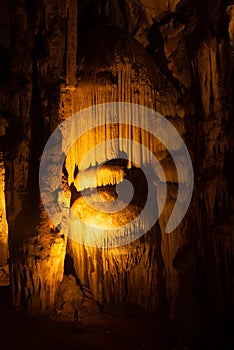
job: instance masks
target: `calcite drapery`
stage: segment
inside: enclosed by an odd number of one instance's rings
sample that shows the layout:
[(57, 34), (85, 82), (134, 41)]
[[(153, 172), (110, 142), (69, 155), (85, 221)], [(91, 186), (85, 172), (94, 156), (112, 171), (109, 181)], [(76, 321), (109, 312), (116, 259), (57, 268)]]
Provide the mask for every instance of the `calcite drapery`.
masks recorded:
[[(31, 2), (21, 1), (10, 4), (3, 0), (2, 5), (0, 30), (2, 34), (0, 70), (10, 74), (3, 74), (1, 80), (1, 112), (8, 121), (8, 141), (3, 150), (6, 170), (6, 202), (10, 244), (10, 258), (15, 271), (13, 275), (21, 276), (24, 267), (34, 280), (38, 279), (37, 268), (25, 257), (23, 265), (16, 262), (21, 260), (15, 247), (19, 245), (32, 245), (33, 240), (26, 240), (27, 236), (36, 236), (35, 227), (43, 221), (38, 213), (40, 205), (34, 190), (37, 175), (38, 161), (46, 139), (59, 123), (73, 113), (87, 106), (112, 100), (135, 102), (151, 107), (170, 119), (184, 138), (191, 151), (194, 166), (196, 183), (194, 197), (187, 218), (173, 235), (163, 235), (157, 226), (155, 234), (149, 234), (133, 247), (107, 252), (69, 244), (68, 249), (73, 257), (77, 274), (82, 282), (88, 284), (96, 299), (103, 303), (113, 301), (117, 303), (131, 302), (140, 305), (145, 309), (156, 310), (166, 299), (173, 312), (174, 304), (183, 300), (183, 293), (190, 292), (186, 278), (191, 262), (188, 252), (195, 251), (196, 269), (193, 265), (191, 279), (196, 285), (190, 300), (207, 300), (211, 320), (233, 319), (233, 285), (232, 281), (233, 269), (231, 263), (233, 256), (233, 223), (231, 194), (233, 190), (231, 165), (232, 155), (232, 137), (233, 55), (233, 11), (231, 2), (213, 1), (205, 2), (170, 1), (169, 7), (167, 2), (137, 1), (130, 2), (108, 1), (93, 1), (93, 7), (89, 7), (89, 1), (37, 1), (34, 6)], [(52, 309), (53, 298), (42, 298), (39, 289), (33, 289), (29, 277), (25, 279), (16, 278), (18, 302), (27, 305), (33, 300), (38, 300), (34, 305), (40, 305), (40, 299), (46, 300), (41, 310)], [(165, 227), (176, 198), (176, 182), (172, 175), (168, 187), (168, 198), (160, 223), (161, 228)], [(187, 243), (191, 245), (180, 253), (181, 265), (186, 264), (185, 270), (172, 262), (179, 248)], [(167, 152), (162, 148), (159, 160), (165, 160), (164, 168), (169, 178)], [(55, 290), (62, 276), (62, 272), (51, 277), (51, 284)], [(115, 27), (107, 39), (102, 23)], [(65, 254), (65, 245), (61, 238), (58, 250), (62, 249), (61, 262)], [(32, 221), (30, 210), (35, 203), (35, 222)], [(25, 301), (22, 285), (30, 290)], [(41, 252), (30, 250), (33, 257), (42, 256)], [(183, 319), (194, 317), (186, 309)], [(122, 29), (129, 34), (130, 40), (126, 42)], [(37, 263), (42, 267), (46, 262), (38, 258)], [(67, 159), (68, 169), (76, 166)], [(50, 295), (49, 288), (45, 288), (43, 295)], [(118, 48), (119, 57), (115, 56), (113, 48)], [(133, 43), (132, 37), (136, 38), (140, 44)], [(44, 273), (40, 277), (43, 281), (47, 278)], [(150, 86), (151, 79), (155, 82), (155, 87)], [(50, 224), (46, 219), (45, 223), (49, 228)], [(148, 71), (144, 67), (154, 67)], [(177, 299), (178, 285), (180, 294)]]

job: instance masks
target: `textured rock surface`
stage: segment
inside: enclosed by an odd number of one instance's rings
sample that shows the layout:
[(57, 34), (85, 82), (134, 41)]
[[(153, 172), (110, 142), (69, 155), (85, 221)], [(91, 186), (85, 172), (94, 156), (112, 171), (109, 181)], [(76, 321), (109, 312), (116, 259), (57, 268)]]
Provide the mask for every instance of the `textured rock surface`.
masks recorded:
[[(3, 155), (3, 151), (1, 149), (0, 154), (0, 285), (9, 285), (9, 272), (8, 259), (9, 255), (8, 250), (8, 227), (6, 215), (6, 210), (5, 187), (5, 164)], [(0, 138), (4, 139), (6, 133), (6, 129), (8, 125), (6, 119), (2, 118), (0, 124)]]
[[(233, 191), (231, 162), (233, 158), (233, 120), (233, 5), (228, 1), (191, 2), (185, 1), (97, 1), (91, 2), (87, 0), (16, 1), (10, 4), (3, 0), (0, 18), (0, 69), (1, 73), (0, 88), (0, 112), (6, 127), (6, 134), (0, 136), (0, 151), (4, 159), (0, 166), (6, 177), (1, 186), (1, 209), (4, 213), (3, 191), (5, 185), (13, 297), (13, 302), (35, 311), (49, 311), (53, 309), (57, 291), (62, 280), (66, 249), (72, 257), (76, 274), (82, 286), (87, 286), (95, 301), (102, 305), (108, 303), (122, 304), (129, 303), (137, 304), (146, 310), (157, 312), (170, 309), (171, 313), (189, 339), (202, 337), (205, 327), (201, 321), (221, 331), (222, 327), (233, 322), (233, 296), (234, 291), (233, 270)], [(57, 232), (41, 208), (38, 184), (39, 159), (46, 140), (59, 123), (75, 112), (91, 105), (111, 101), (122, 101), (139, 103), (156, 110), (170, 120), (184, 138), (191, 154), (195, 176), (195, 190), (191, 205), (185, 219), (172, 234), (166, 235), (164, 230), (176, 198), (177, 190), (177, 180), (172, 173), (166, 150), (162, 149), (158, 154), (165, 170), (169, 193), (165, 207), (157, 225), (148, 234), (129, 246), (111, 250), (96, 249), (79, 245), (71, 241), (67, 242), (62, 233)], [(75, 165), (73, 152), (67, 159), (67, 177), (65, 183), (68, 199)], [(61, 149), (51, 156), (51, 166), (55, 169)], [(56, 177), (51, 185), (57, 188)], [(111, 132), (107, 127), (106, 135)]]
[(5, 193), (5, 168), (3, 159), (3, 155), (1, 153), (0, 158), (0, 189), (1, 193), (0, 208), (0, 266), (4, 265), (7, 263), (8, 255), (8, 227), (6, 218), (6, 214)]

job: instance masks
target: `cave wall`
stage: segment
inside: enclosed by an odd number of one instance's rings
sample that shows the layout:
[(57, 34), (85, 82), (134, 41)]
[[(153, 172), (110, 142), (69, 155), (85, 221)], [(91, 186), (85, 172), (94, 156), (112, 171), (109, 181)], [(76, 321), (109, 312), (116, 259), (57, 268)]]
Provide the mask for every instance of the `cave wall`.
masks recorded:
[[(82, 285), (87, 285), (97, 303), (134, 303), (146, 310), (157, 312), (168, 308), (183, 328), (189, 324), (188, 317), (192, 313), (198, 324), (208, 315), (209, 321), (222, 323), (233, 318), (233, 208), (231, 166), (232, 155), (233, 45), (233, 5), (228, 1), (169, 1), (106, 1), (90, 2), (86, 0), (17, 1), (10, 3), (4, 0), (1, 13), (1, 79), (0, 83), (1, 97), (0, 113), (7, 122), (6, 135), (1, 135), (1, 151), (4, 158), (6, 210), (9, 232), (9, 244), (13, 302), (37, 312), (53, 310), (56, 292), (63, 277), (63, 267), (66, 249), (73, 258), (76, 273)], [(170, 235), (165, 234), (165, 226), (176, 198), (175, 181), (171, 176), (170, 166), (166, 166), (169, 193), (165, 209), (153, 231), (129, 246), (110, 251), (84, 247), (66, 239), (51, 223), (41, 204), (38, 183), (39, 159), (46, 141), (56, 126), (73, 113), (93, 104), (111, 101), (122, 101), (139, 103), (155, 109), (173, 123), (184, 139), (190, 152), (194, 167), (195, 185), (192, 203), (185, 218), (178, 228)], [(56, 166), (60, 150), (51, 157), (52, 166)]]
[[(5, 191), (5, 166), (2, 152), (0, 155), (0, 194), (1, 192), (0, 201), (0, 286), (8, 286), (9, 284), (9, 272), (8, 259), (9, 255), (8, 248), (8, 228), (6, 216), (6, 212)], [(1, 127), (1, 134), (3, 135), (5, 132), (5, 127)]]

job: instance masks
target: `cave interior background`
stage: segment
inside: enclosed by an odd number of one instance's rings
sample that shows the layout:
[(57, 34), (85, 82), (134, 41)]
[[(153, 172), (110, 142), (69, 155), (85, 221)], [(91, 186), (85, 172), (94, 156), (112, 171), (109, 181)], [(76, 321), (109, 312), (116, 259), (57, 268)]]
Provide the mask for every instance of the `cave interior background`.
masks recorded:
[[(207, 2), (180, 0), (166, 1), (136, 0), (132, 1), (112, 0), (59, 0), (13, 1), (2, 0), (0, 18), (0, 202), (0, 285), (10, 284), (13, 305), (37, 314), (50, 314), (55, 311), (65, 318), (78, 309), (102, 310), (109, 305), (134, 306), (161, 317), (168, 316), (177, 324), (181, 332), (190, 342), (204, 338), (209, 330), (213, 337), (229, 337), (233, 326), (234, 265), (233, 236), (233, 85), (234, 7), (231, 1), (211, 0)], [(170, 154), (161, 143), (136, 129), (104, 127), (89, 133), (89, 144), (82, 138), (69, 152), (62, 176), (64, 191), (72, 206), (85, 217), (86, 213), (78, 199), (74, 174), (81, 158), (91, 146), (115, 136), (123, 135), (142, 142), (155, 153), (164, 171), (168, 192), (164, 211), (151, 231), (131, 244), (114, 249), (101, 249), (81, 245), (69, 239), (52, 225), (41, 203), (38, 182), (39, 161), (47, 139), (59, 124), (71, 115), (87, 107), (106, 102), (131, 102), (151, 108), (164, 116), (174, 125), (186, 143), (193, 161), (195, 185), (191, 205), (183, 221), (172, 234), (166, 235), (165, 228), (177, 196), (178, 180)], [(54, 181), (48, 183), (48, 203), (53, 202), (49, 195), (50, 191), (56, 189), (59, 171), (55, 166), (63, 149), (58, 149), (51, 157), (51, 168), (54, 173)], [(103, 188), (109, 181), (107, 170), (99, 179)], [(113, 196), (111, 190), (102, 188), (104, 199)], [(117, 164), (116, 172), (121, 179), (121, 167)], [(115, 184), (111, 173), (111, 185)]]

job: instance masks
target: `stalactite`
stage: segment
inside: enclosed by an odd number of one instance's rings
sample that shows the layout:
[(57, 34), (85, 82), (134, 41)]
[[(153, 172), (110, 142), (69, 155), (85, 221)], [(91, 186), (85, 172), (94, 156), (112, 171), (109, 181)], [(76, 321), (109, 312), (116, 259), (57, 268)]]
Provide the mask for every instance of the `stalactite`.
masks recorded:
[[(147, 282), (153, 273), (155, 283), (151, 286), (154, 293), (157, 293), (157, 276), (161, 271), (156, 269), (154, 271), (149, 269), (155, 258), (152, 254), (152, 247), (149, 242), (150, 238), (148, 234), (148, 239), (144, 241), (144, 246), (139, 242), (135, 245), (114, 249), (95, 249), (91, 247), (80, 245), (74, 241), (69, 241), (69, 250), (74, 258), (75, 265), (77, 274), (80, 278), (81, 282), (88, 285), (94, 296), (95, 300), (102, 304), (105, 302), (118, 304), (128, 300), (143, 307), (150, 310), (154, 310), (158, 307), (157, 298), (153, 297), (149, 289), (146, 287), (141, 290), (136, 292), (134, 285), (140, 281), (142, 286), (148, 286)], [(115, 289), (115, 284), (122, 285), (128, 285), (128, 292), (124, 287)], [(79, 250), (80, 254), (76, 254)]]
[[(138, 103), (158, 111), (172, 119), (176, 126), (183, 130), (183, 121), (176, 123), (177, 110), (180, 109), (180, 115), (185, 116), (184, 108), (179, 101), (179, 94), (169, 81), (164, 81), (169, 91), (166, 97), (157, 88), (163, 78), (159, 76), (158, 69), (148, 55), (133, 41), (128, 39), (128, 43), (126, 46), (126, 37), (116, 38), (113, 62), (109, 62), (109, 67), (91, 66), (82, 63), (81, 77), (76, 90), (66, 86), (62, 91), (60, 104), (65, 107), (62, 111), (62, 120), (68, 118), (71, 114), (71, 105), (73, 114), (95, 104), (117, 101)], [(104, 160), (110, 160), (120, 154), (124, 149), (128, 149), (129, 160), (128, 165), (130, 169), (135, 162), (140, 167), (152, 163), (148, 153), (145, 148), (149, 150), (161, 161), (166, 177), (159, 180), (177, 183), (178, 179), (174, 170), (173, 162), (168, 161), (167, 157), (170, 151), (180, 147), (173, 139), (168, 138), (169, 150), (161, 142), (144, 130), (151, 127), (146, 124), (147, 118), (136, 111), (136, 115), (132, 116), (130, 120), (126, 114), (125, 125), (118, 124), (117, 129), (108, 123), (108, 114), (104, 111), (99, 117), (99, 121), (103, 121), (104, 126), (94, 129), (92, 123), (88, 126), (89, 132), (81, 137), (70, 149), (66, 158), (66, 169), (68, 173), (68, 185), (74, 183), (78, 190), (88, 187), (103, 186), (124, 180), (124, 172), (115, 168), (118, 173), (118, 178), (111, 166), (107, 166), (108, 172), (105, 168), (95, 175), (96, 166), (101, 165)], [(109, 249), (105, 249), (105, 243), (101, 242), (104, 249), (83, 246), (75, 242), (81, 242), (86, 234), (86, 230), (79, 221), (73, 224), (78, 226), (71, 232), (76, 232), (76, 236), (69, 244), (74, 261), (77, 275), (83, 284), (87, 284), (98, 302), (102, 304), (105, 300), (109, 302), (114, 301), (120, 303), (126, 298), (131, 300), (145, 308), (156, 310), (161, 300), (157, 293), (157, 282), (152, 287), (154, 292), (146, 287), (142, 293), (137, 292), (137, 284), (141, 278), (143, 284), (147, 285), (147, 281), (155, 274), (155, 281), (162, 272), (162, 267), (155, 267), (155, 271), (144, 267), (154, 260), (155, 248), (150, 248), (144, 239), (126, 247), (113, 249), (109, 247), (116, 244), (116, 238), (121, 245), (121, 239), (131, 236), (141, 228), (131, 227), (128, 232), (120, 228), (114, 237), (110, 236), (107, 245)], [(169, 238), (164, 234), (162, 238), (162, 249), (167, 277), (168, 294), (174, 294), (178, 285), (177, 274), (172, 266), (172, 260), (177, 250), (187, 239), (178, 239), (178, 235)], [(142, 143), (145, 147), (139, 147), (139, 152), (133, 153), (128, 141), (122, 140), (117, 144), (112, 143), (112, 148), (106, 141), (113, 136)], [(166, 208), (161, 215), (160, 226), (164, 230), (176, 199), (167, 199)], [(76, 214), (84, 220), (87, 213), (81, 198), (75, 202), (72, 207)], [(96, 228), (89, 230), (90, 245), (99, 246), (102, 239), (97, 234)], [(94, 212), (92, 216), (97, 225), (108, 225), (109, 218)], [(100, 78), (98, 72), (108, 70), (116, 83)], [(106, 143), (100, 150), (87, 157), (82, 164), (83, 159), (93, 147), (102, 142)], [(128, 219), (137, 214), (131, 206), (123, 215)], [(121, 290), (118, 295), (114, 296), (113, 289), (113, 278)], [(133, 127), (134, 118), (142, 120), (142, 128)], [(124, 282), (125, 277), (128, 282), (128, 292), (121, 289), (120, 285)], [(112, 216), (112, 224), (118, 226), (122, 219), (120, 215), (115, 220)], [(79, 176), (73, 177), (76, 166), (80, 173), (80, 184)], [(188, 177), (184, 172), (184, 178), (179, 181), (186, 182)], [(62, 137), (70, 137), (65, 130)], [(87, 61), (85, 56), (79, 59), (83, 62)], [(181, 159), (181, 167), (184, 168), (183, 159)], [(145, 254), (139, 247), (144, 246)], [(88, 121), (93, 119), (88, 117), (83, 118)], [(181, 206), (184, 198), (180, 198)], [(87, 223), (91, 220), (89, 215)], [(75, 126), (79, 128), (79, 123)]]

